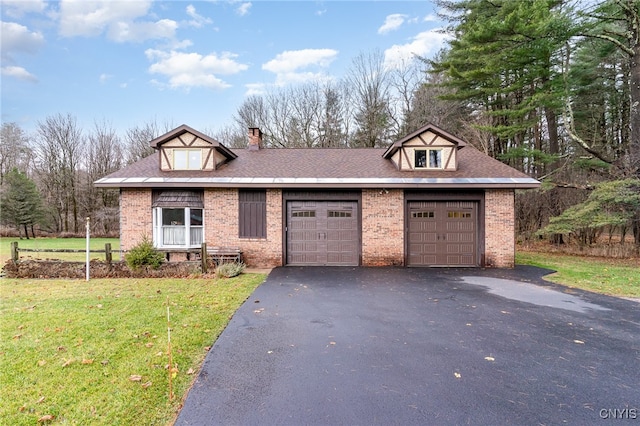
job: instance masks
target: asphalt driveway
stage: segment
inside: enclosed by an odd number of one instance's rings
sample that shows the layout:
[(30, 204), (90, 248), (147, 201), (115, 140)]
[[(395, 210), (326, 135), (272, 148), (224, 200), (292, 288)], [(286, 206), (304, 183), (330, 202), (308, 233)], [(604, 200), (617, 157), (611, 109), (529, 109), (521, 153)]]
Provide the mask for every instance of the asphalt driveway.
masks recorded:
[(502, 270), (404, 268), (285, 268), (275, 269), (239, 310), (210, 352), (175, 424), (180, 425), (284, 425), (541, 424), (640, 424), (640, 303), (566, 288), (545, 282), (540, 277), (548, 271), (530, 267)]

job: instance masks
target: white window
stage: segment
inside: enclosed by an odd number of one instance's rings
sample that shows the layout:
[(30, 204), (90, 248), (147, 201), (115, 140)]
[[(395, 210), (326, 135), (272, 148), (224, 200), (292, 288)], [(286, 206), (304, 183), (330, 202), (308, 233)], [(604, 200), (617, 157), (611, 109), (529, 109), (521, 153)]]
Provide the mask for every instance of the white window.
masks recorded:
[(199, 208), (166, 208), (156, 207), (153, 214), (154, 244), (157, 248), (191, 248), (200, 247), (204, 239), (203, 216), (203, 209)]
[(415, 155), (414, 160), (415, 168), (439, 169), (443, 169), (442, 158), (442, 149), (415, 149)]
[(202, 151), (199, 149), (173, 149), (173, 168), (176, 170), (202, 170)]

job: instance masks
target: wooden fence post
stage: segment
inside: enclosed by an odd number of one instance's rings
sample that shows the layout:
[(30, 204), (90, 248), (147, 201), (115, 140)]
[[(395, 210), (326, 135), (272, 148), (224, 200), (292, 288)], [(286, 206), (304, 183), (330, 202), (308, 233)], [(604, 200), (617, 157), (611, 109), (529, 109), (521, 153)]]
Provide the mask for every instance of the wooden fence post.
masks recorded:
[(109, 243), (105, 243), (105, 259), (107, 264), (110, 265), (111, 265), (112, 261), (112, 253), (111, 244)]
[(201, 246), (201, 272), (204, 274), (208, 273), (207, 272), (207, 249), (206, 242), (203, 242)]
[(11, 245), (11, 258), (13, 262), (18, 262), (19, 258), (18, 242), (11, 242), (10, 247)]

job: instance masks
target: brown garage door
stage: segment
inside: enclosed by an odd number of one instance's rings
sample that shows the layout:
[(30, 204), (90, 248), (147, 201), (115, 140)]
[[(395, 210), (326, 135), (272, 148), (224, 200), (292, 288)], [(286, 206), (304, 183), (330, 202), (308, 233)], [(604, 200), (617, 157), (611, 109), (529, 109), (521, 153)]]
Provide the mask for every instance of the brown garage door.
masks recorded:
[(308, 265), (357, 266), (359, 262), (359, 256), (357, 202), (345, 201), (288, 201), (287, 206), (287, 224), (286, 249), (287, 265)]
[(477, 266), (477, 202), (467, 201), (450, 201), (418, 202), (409, 202), (408, 216), (408, 266)]

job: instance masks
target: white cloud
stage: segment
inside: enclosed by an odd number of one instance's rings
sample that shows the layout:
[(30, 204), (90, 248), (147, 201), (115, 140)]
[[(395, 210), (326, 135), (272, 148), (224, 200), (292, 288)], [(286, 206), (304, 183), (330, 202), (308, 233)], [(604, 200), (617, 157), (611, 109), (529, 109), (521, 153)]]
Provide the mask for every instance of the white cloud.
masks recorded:
[(109, 74), (104, 73), (99, 76), (99, 81), (101, 84), (105, 84), (108, 80), (112, 78), (113, 76)]
[(450, 36), (442, 32), (438, 29), (433, 29), (428, 31), (422, 32), (415, 36), (411, 42), (403, 45), (394, 45), (384, 51), (384, 63), (386, 67), (391, 69), (401, 67), (403, 63), (412, 60), (415, 55), (425, 57), (436, 52), (441, 49)]
[(301, 68), (305, 68), (309, 66), (316, 66), (325, 67), (329, 66), (331, 62), (335, 60), (338, 53), (338, 51), (331, 49), (305, 49), (294, 51), (285, 51), (277, 55), (275, 59), (263, 64), (262, 69), (276, 73), (291, 72)]
[(263, 83), (248, 83), (250, 84), (245, 84), (246, 89), (245, 96), (259, 95), (263, 95), (267, 93), (267, 88), (265, 84)]
[(148, 59), (155, 62), (149, 68), (149, 73), (163, 75), (168, 77), (168, 86), (173, 89), (184, 88), (188, 90), (193, 87), (204, 87), (214, 89), (223, 89), (231, 86), (216, 76), (219, 75), (231, 75), (245, 70), (249, 67), (236, 61), (237, 55), (224, 51), (220, 56), (214, 53), (204, 56), (197, 53), (188, 53), (172, 51), (163, 51), (149, 48), (145, 53)]
[(0, 44), (2, 61), (12, 61), (12, 57), (14, 53), (35, 53), (44, 43), (44, 36), (39, 32), (33, 32), (23, 25), (11, 22), (1, 22), (1, 27), (0, 31), (2, 40)]
[(46, 8), (46, 2), (43, 0), (3, 0), (2, 3), (3, 8), (6, 15), (15, 18), (21, 18), (24, 14), (33, 13), (42, 13)]
[(152, 39), (172, 39), (178, 26), (175, 21), (167, 19), (163, 19), (156, 22), (118, 22), (111, 25), (107, 34), (111, 40), (118, 42), (137, 42)]
[(61, 35), (66, 37), (81, 36), (91, 37), (101, 35), (106, 31), (109, 38), (117, 42), (139, 42), (149, 39), (173, 38), (178, 25), (174, 20), (163, 19), (156, 22), (150, 21), (136, 21), (136, 19), (144, 17), (148, 15), (151, 4), (151, 0), (121, 1), (97, 0), (92, 1), (80, 0), (63, 0), (60, 5), (59, 18), (59, 30)]
[(276, 58), (262, 65), (262, 69), (272, 72), (276, 74), (276, 85), (285, 85), (291, 83), (298, 83), (313, 80), (319, 80), (328, 78), (326, 74), (320, 70), (326, 68), (337, 58), (338, 51), (331, 49), (304, 49), (295, 51), (285, 51), (277, 55)]
[(435, 14), (429, 14), (423, 18), (423, 22), (437, 22), (441, 19)]
[(237, 13), (241, 16), (243, 16), (249, 13), (249, 9), (252, 7), (252, 3), (248, 2), (244, 3), (242, 3), (236, 10)]
[(198, 28), (202, 27), (203, 25), (212, 23), (212, 20), (201, 15), (197, 13), (195, 7), (191, 4), (189, 4), (186, 9), (186, 13), (193, 19), (187, 23), (191, 26)]
[(384, 23), (378, 30), (378, 34), (385, 34), (392, 31), (396, 30), (402, 26), (406, 19), (408, 15), (400, 14), (392, 14), (387, 16)]
[(36, 82), (38, 81), (37, 77), (26, 70), (25, 68), (17, 66), (7, 66), (1, 68), (1, 73), (3, 76), (12, 77), (31, 82)]

